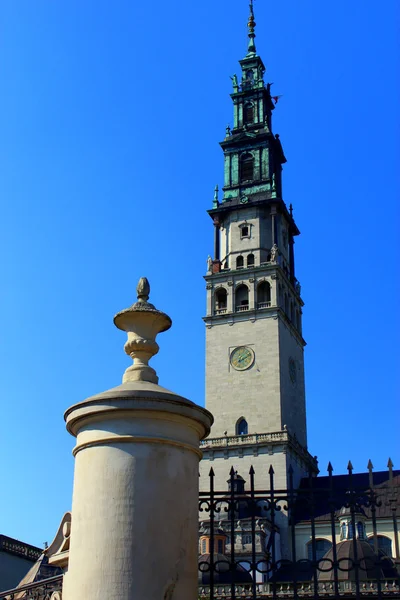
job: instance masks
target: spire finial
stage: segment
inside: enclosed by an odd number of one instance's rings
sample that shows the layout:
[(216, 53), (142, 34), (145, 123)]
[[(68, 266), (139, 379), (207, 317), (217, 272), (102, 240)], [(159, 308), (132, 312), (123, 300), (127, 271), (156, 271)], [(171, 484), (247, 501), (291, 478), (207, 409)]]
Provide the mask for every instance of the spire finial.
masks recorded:
[(256, 52), (256, 48), (254, 40), (255, 38), (255, 28), (256, 24), (254, 16), (253, 0), (250, 0), (250, 6), (249, 4), (250, 12), (248, 22), (248, 35), (249, 39), (248, 48), (248, 53), (254, 53)]

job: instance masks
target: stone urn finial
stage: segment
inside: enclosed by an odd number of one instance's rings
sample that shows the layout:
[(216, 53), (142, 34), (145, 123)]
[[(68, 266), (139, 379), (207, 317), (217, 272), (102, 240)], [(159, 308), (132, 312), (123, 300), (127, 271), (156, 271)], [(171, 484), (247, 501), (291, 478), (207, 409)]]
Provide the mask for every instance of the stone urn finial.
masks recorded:
[(117, 313), (114, 318), (114, 323), (117, 328), (127, 332), (128, 339), (124, 346), (125, 351), (133, 360), (133, 365), (127, 368), (123, 377), (123, 383), (137, 381), (158, 383), (158, 378), (154, 369), (148, 365), (149, 359), (159, 352), (159, 347), (155, 340), (158, 333), (168, 330), (172, 324), (170, 317), (157, 309), (148, 300), (150, 292), (150, 285), (146, 277), (141, 277), (136, 288), (137, 294), (137, 301), (132, 306)]

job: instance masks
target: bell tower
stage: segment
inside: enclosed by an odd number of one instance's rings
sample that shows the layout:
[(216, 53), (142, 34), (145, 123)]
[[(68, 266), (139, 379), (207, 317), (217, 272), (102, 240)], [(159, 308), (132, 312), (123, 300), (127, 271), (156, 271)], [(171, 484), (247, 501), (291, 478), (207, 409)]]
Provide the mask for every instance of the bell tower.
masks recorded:
[(278, 134), (273, 134), (272, 113), (277, 99), (271, 96), (271, 84), (266, 81), (266, 68), (256, 51), (254, 10), (251, 0), (248, 27), (248, 52), (240, 62), (241, 73), (232, 77), (233, 127), (227, 126), (226, 135), (221, 144), (224, 156), (224, 187), (220, 198), (216, 187), (212, 209), (208, 211), (214, 226), (214, 258), (209, 257), (206, 277), (207, 309), (204, 319), (206, 327), (206, 406), (216, 418), (209, 438), (202, 443), (204, 458), (200, 466), (205, 476), (212, 466), (215, 473), (215, 489), (225, 489), (228, 472), (232, 465), (243, 475), (248, 473), (251, 465), (260, 473), (256, 479), (261, 487), (266, 485), (266, 475), (271, 464), (282, 487), (286, 486), (287, 469), (292, 465), (295, 482), (311, 468), (317, 472), (316, 460), (307, 452), (306, 411), (304, 373), (304, 341), (302, 333), (302, 301), (300, 284), (295, 275), (294, 240), (300, 233), (294, 219), (292, 204), (288, 208), (283, 198), (282, 181), (282, 166), (286, 160)]

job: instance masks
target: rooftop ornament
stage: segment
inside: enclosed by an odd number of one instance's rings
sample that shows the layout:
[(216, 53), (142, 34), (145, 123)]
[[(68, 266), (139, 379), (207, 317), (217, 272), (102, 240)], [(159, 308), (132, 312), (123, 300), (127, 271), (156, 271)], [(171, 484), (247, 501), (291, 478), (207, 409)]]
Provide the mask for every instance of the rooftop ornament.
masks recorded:
[(248, 35), (249, 39), (248, 48), (248, 54), (255, 54), (256, 52), (256, 48), (254, 38), (255, 40), (255, 28), (256, 24), (254, 16), (253, 1), (254, 0), (250, 0), (250, 6), (249, 4), (250, 12), (250, 13), (248, 21), (248, 31), (249, 31)]
[(154, 305), (148, 302), (150, 291), (150, 285), (147, 278), (141, 277), (136, 288), (137, 294), (137, 301), (129, 307), (117, 313), (114, 318), (114, 323), (117, 328), (127, 332), (128, 339), (124, 346), (124, 350), (133, 360), (133, 364), (126, 369), (123, 378), (123, 383), (140, 381), (158, 384), (158, 377), (154, 369), (148, 365), (149, 360), (159, 351), (159, 347), (155, 340), (158, 334), (169, 329), (172, 324), (170, 317), (164, 313), (156, 309)]

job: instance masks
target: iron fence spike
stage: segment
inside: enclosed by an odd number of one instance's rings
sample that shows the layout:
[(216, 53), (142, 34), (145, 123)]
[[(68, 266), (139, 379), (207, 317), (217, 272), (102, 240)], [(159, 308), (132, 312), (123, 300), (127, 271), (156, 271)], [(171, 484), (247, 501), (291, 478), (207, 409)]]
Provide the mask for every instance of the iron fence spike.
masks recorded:
[(350, 472), (352, 472), (353, 468), (353, 466), (350, 460), (349, 461), (347, 466), (347, 470)]
[(367, 466), (368, 470), (371, 472), (374, 467), (373, 466), (371, 459), (369, 459)]
[(271, 464), (268, 472), (269, 472), (270, 475), (274, 474), (274, 470), (272, 464)]
[(211, 467), (209, 472), (209, 476), (212, 477), (216, 476), (215, 475), (213, 468)]
[(252, 464), (249, 471), (250, 476), (251, 475), (254, 475), (255, 473), (255, 471)]
[(229, 473), (232, 478), (235, 474), (235, 471), (233, 466), (232, 466)]
[(387, 465), (389, 469), (392, 469), (394, 465), (390, 457), (389, 457)]
[(330, 461), (329, 462), (327, 468), (328, 473), (331, 474), (332, 474), (333, 470), (334, 470), (332, 465)]

